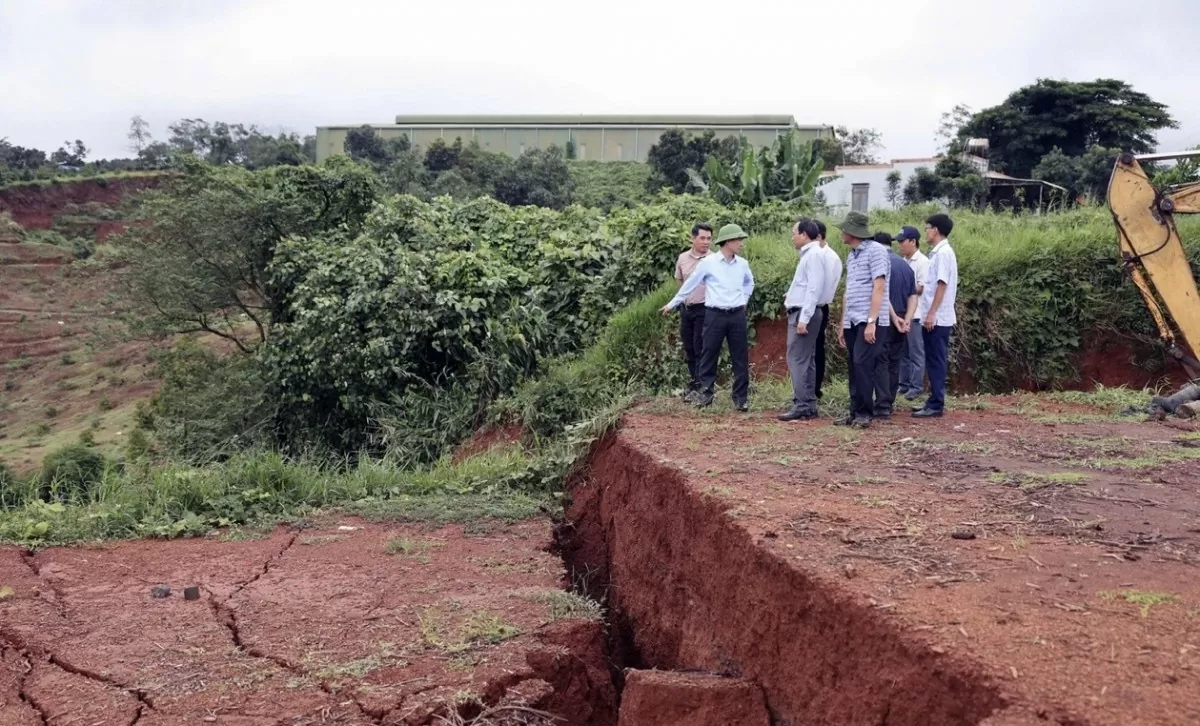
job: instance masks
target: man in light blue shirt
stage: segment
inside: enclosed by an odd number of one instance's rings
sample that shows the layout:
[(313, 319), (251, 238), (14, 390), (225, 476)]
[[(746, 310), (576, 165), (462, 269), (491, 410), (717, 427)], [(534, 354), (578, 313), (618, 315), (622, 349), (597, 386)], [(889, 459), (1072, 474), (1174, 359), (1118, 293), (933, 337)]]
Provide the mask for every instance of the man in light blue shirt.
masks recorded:
[(837, 423), (866, 429), (875, 413), (874, 374), (883, 343), (878, 331), (891, 325), (890, 317), (884, 308), (891, 272), (889, 250), (871, 237), (867, 214), (851, 211), (839, 226), (843, 241), (852, 249), (847, 259), (842, 321), (838, 334), (840, 344), (847, 348), (850, 372), (849, 376), (851, 403), (849, 415)]
[(792, 240), (799, 253), (799, 258), (792, 282), (786, 294), (784, 304), (788, 315), (787, 358), (788, 366), (793, 385), (793, 400), (791, 409), (777, 417), (782, 421), (808, 420), (818, 417), (817, 400), (815, 392), (816, 365), (815, 356), (819, 332), (823, 324), (824, 314), (821, 306), (827, 291), (827, 266), (824, 253), (818, 241), (819, 233), (817, 226), (811, 219), (801, 218), (793, 227)]
[(746, 305), (754, 288), (754, 280), (748, 262), (738, 255), (747, 236), (740, 226), (730, 223), (720, 229), (715, 241), (721, 252), (703, 259), (669, 303), (660, 310), (663, 315), (668, 315), (683, 302), (700, 283), (705, 285), (705, 316), (702, 354), (700, 364), (700, 390), (691, 401), (699, 408), (713, 403), (717, 362), (722, 343), (728, 343), (733, 371), (732, 399), (736, 410), (742, 412), (749, 411), (748, 335)]
[(914, 410), (912, 415), (918, 419), (943, 416), (945, 388), (948, 374), (948, 351), (951, 332), (956, 323), (955, 305), (958, 282), (957, 258), (948, 238), (953, 227), (952, 219), (946, 214), (934, 214), (926, 220), (926, 236), (930, 245), (929, 266), (917, 310), (917, 316), (922, 322), (924, 333), (925, 357), (931, 392), (923, 407)]

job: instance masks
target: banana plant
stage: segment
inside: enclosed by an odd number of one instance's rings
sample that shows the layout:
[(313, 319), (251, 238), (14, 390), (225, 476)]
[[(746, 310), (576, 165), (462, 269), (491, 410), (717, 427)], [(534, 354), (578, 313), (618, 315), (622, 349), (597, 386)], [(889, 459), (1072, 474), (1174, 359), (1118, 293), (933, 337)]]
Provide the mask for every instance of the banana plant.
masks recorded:
[(814, 152), (812, 142), (800, 142), (790, 130), (770, 147), (756, 149), (742, 137), (737, 157), (729, 164), (714, 156), (707, 158), (702, 171), (687, 169), (690, 185), (724, 204), (739, 203), (748, 206), (759, 206), (771, 200), (780, 200), (786, 203), (808, 205), (820, 180), (823, 163)]

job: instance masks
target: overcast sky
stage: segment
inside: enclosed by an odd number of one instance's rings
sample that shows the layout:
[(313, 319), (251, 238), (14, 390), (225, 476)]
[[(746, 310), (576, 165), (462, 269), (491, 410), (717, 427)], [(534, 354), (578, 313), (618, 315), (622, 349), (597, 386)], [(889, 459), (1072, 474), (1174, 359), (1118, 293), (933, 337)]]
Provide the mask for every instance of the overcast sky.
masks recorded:
[(1120, 0), (1010, 0), (986, 4), (969, 0), (919, 0), (672, 2), (661, 0), (586, 2), (415, 0), (0, 0), (0, 135), (12, 143), (52, 150), (66, 139), (84, 139), (96, 158), (128, 155), (126, 133), (133, 114), (144, 116), (159, 139), (173, 120), (191, 116), (310, 133), (318, 125), (391, 121), (397, 113), (634, 113), (793, 114), (798, 122), (877, 128), (883, 134), (885, 158), (933, 154), (939, 115), (961, 101), (977, 110), (1001, 102), (1009, 92), (1040, 77), (1073, 79), (1119, 78), (1167, 105), (1182, 128), (1160, 134), (1160, 148), (1200, 144), (1199, 50), (1200, 0), (1165, 0), (1141, 4)]

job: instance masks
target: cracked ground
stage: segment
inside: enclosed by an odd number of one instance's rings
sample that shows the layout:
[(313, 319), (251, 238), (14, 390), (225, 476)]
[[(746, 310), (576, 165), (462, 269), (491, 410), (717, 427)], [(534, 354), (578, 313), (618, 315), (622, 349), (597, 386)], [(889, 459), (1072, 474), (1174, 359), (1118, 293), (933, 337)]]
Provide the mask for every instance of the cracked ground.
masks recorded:
[[(547, 552), (549, 524), (537, 520), (468, 534), (459, 525), (436, 529), (333, 520), (305, 530), (280, 529), (236, 541), (213, 539), (127, 542), (33, 552), (12, 547), (0, 549), (0, 587), (11, 587), (14, 593), (0, 602), (0, 723), (8, 726), (215, 723), (255, 726), (271, 724), (420, 724), (465, 703), (544, 702), (553, 688), (528, 663), (564, 652), (553, 634), (578, 621), (555, 623), (551, 613), (563, 581), (562, 561)], [(169, 597), (154, 598), (152, 590), (162, 584), (172, 588)], [(199, 599), (185, 600), (185, 587), (199, 586)]]

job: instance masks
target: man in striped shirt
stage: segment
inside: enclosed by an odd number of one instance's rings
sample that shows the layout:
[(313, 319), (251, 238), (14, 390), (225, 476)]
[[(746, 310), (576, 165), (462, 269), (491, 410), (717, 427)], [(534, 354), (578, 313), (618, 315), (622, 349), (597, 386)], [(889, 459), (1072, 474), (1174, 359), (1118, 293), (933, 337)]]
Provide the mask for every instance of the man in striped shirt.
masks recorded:
[(793, 400), (791, 409), (777, 417), (783, 421), (806, 420), (817, 417), (817, 401), (815, 393), (815, 350), (824, 315), (819, 306), (826, 289), (826, 267), (823, 253), (817, 239), (819, 233), (816, 224), (808, 218), (801, 218), (793, 227), (792, 240), (799, 253), (799, 258), (792, 282), (784, 300), (788, 323), (787, 362), (793, 385)]
[(839, 226), (843, 242), (850, 247), (846, 268), (846, 281), (843, 300), (842, 321), (839, 331), (839, 343), (848, 350), (851, 405), (849, 415), (837, 423), (860, 428), (868, 427), (875, 412), (874, 375), (883, 340), (878, 333), (881, 328), (890, 328), (891, 322), (888, 315), (880, 315), (890, 280), (891, 266), (888, 249), (871, 238), (867, 214), (851, 211)]

